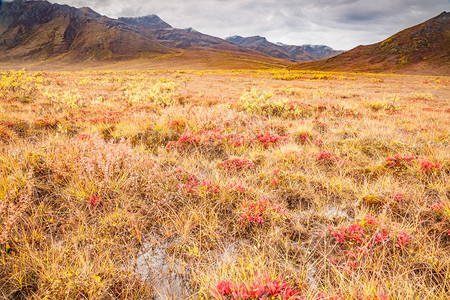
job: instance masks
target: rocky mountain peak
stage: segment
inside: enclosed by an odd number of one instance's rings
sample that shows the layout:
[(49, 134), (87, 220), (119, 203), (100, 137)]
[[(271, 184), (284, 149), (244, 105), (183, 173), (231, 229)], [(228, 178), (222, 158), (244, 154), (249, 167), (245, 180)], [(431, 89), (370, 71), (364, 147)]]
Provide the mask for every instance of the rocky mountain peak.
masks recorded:
[(125, 23), (136, 26), (141, 26), (154, 28), (159, 29), (168, 29), (173, 27), (154, 14), (151, 14), (153, 15), (149, 15), (140, 17), (120, 17), (119, 20)]

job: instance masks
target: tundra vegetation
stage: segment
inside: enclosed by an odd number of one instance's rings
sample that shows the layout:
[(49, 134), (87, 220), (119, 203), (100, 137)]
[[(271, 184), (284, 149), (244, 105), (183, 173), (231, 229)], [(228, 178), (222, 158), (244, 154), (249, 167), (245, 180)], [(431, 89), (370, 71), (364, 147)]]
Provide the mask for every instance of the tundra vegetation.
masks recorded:
[(318, 299), (448, 299), (450, 294), (450, 78), (379, 74), (337, 73), (273, 70), (251, 71), (157, 71), (32, 72), (14, 71), (0, 72), (0, 298), (19, 299)]

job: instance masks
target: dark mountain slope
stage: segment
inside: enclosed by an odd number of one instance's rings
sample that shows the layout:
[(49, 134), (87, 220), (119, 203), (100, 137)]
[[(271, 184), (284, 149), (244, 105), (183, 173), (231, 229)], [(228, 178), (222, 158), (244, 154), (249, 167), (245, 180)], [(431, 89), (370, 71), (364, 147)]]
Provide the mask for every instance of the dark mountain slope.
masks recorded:
[(46, 1), (16, 1), (4, 3), (0, 11), (0, 59), (45, 59), (57, 57), (62, 55), (75, 60), (98, 59), (120, 59), (131, 58), (150, 53), (170, 53), (172, 50), (156, 41), (137, 32), (125, 23), (102, 16), (88, 8), (77, 9), (66, 5), (52, 4)]
[(450, 75), (450, 13), (444, 12), (439, 15), (425, 22), (402, 31), (381, 42), (375, 44), (364, 46), (359, 46), (349, 51), (334, 57), (314, 62), (303, 63), (292, 66), (291, 69), (305, 69), (337, 71), (387, 72), (426, 74), (445, 75)]

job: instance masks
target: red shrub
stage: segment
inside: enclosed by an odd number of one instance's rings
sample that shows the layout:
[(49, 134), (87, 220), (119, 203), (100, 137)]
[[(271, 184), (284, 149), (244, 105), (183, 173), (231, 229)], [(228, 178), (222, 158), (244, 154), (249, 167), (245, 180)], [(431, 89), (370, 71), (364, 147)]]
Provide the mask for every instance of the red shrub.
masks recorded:
[(241, 171), (245, 169), (249, 169), (254, 168), (255, 164), (250, 160), (246, 159), (234, 158), (230, 158), (220, 163), (219, 166), (230, 172), (233, 171)]
[(400, 170), (401, 169), (405, 169), (409, 166), (413, 165), (413, 163), (417, 160), (417, 156), (398, 155), (397, 153), (397, 155), (390, 157), (389, 157), (385, 160), (385, 164), (387, 168), (388, 167), (392, 169)]
[(333, 152), (329, 152), (324, 150), (319, 153), (314, 155), (316, 157), (317, 161), (326, 164), (333, 164), (339, 161), (339, 157), (335, 154)]
[(256, 225), (264, 225), (269, 218), (273, 217), (277, 214), (283, 214), (285, 213), (283, 209), (277, 205), (271, 203), (266, 199), (260, 199), (259, 201), (251, 203), (245, 200), (242, 205), (243, 209), (242, 217), (238, 220), (243, 226)]
[(442, 166), (441, 165), (439, 162), (435, 163), (432, 162), (427, 160), (423, 160), (420, 164), (420, 169), (427, 174), (430, 174), (438, 170), (440, 170)]
[(262, 279), (258, 279), (250, 284), (246, 283), (233, 283), (229, 281), (222, 281), (217, 285), (216, 292), (213, 294), (220, 299), (241, 300), (260, 299), (278, 299), (282, 300), (295, 299), (301, 299), (298, 292), (293, 289), (288, 283), (278, 279), (274, 279), (267, 277)]

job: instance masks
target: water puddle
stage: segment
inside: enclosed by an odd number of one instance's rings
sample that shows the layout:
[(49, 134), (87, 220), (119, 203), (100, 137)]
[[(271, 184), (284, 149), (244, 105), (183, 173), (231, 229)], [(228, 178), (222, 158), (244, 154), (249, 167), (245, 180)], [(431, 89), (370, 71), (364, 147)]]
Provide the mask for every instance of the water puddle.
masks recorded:
[(296, 216), (299, 218), (304, 218), (313, 215), (315, 215), (319, 217), (323, 217), (327, 219), (343, 219), (352, 220), (352, 219), (346, 210), (340, 207), (332, 205), (327, 205), (325, 208), (318, 212), (313, 208), (296, 212)]
[[(340, 222), (345, 222), (355, 220), (350, 211), (350, 214), (347, 209), (332, 204), (328, 204), (318, 211), (313, 208), (296, 212), (294, 216), (301, 219), (306, 218), (313, 216), (319, 217), (319, 222), (321, 222), (322, 226), (335, 221)], [(322, 272), (320, 267), (318, 267), (317, 256), (316, 258), (311, 256), (308, 259), (306, 263), (306, 281), (310, 290), (317, 290), (319, 283), (318, 279), (322, 276), (318, 272)], [(322, 236), (317, 233), (312, 233), (311, 239), (313, 242), (311, 247), (315, 247), (314, 242), (320, 241)], [(307, 248), (306, 250), (308, 255), (311, 255), (311, 253)]]
[(152, 282), (156, 291), (156, 299), (161, 300), (184, 299), (189, 298), (190, 290), (186, 272), (181, 266), (179, 262), (175, 260), (169, 260), (166, 249), (171, 245), (167, 240), (160, 240), (153, 237), (152, 241), (145, 242), (136, 260), (136, 271), (144, 280), (148, 280)]
[(317, 268), (316, 268), (314, 263), (310, 261), (308, 261), (307, 264), (307, 278), (306, 278), (308, 285), (311, 290), (315, 290), (317, 288), (318, 284), (317, 277), (316, 279)]
[(328, 218), (330, 219), (337, 218), (341, 218), (350, 219), (348, 213), (344, 210), (342, 208), (330, 205), (329, 204), (323, 212), (324, 213), (323, 215)]

